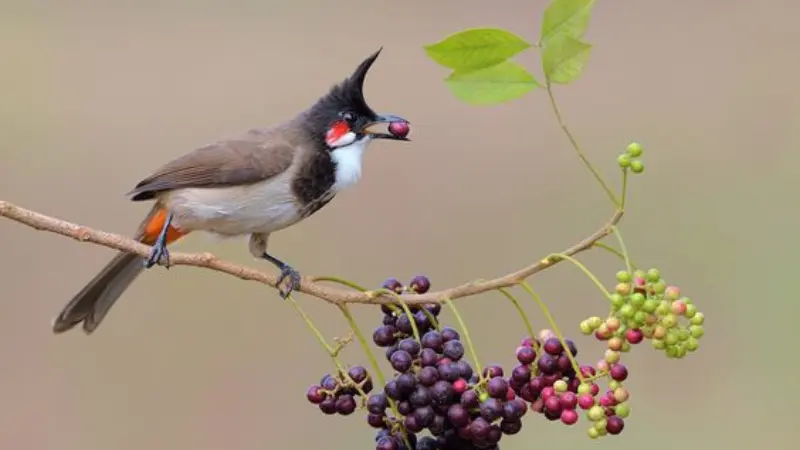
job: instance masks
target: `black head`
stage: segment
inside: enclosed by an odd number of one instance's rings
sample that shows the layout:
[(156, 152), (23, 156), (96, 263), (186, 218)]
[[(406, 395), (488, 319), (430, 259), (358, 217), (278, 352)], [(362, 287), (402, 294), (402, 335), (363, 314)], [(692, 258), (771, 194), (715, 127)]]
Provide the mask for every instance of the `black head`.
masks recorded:
[(369, 130), (370, 128), (381, 124), (385, 126), (393, 122), (408, 122), (401, 117), (389, 114), (379, 114), (373, 111), (364, 98), (363, 85), (368, 71), (381, 52), (382, 48), (361, 62), (351, 75), (340, 83), (332, 87), (330, 91), (308, 110), (304, 118), (304, 122), (310, 132), (316, 137), (323, 140), (330, 150), (349, 145), (364, 139), (385, 139), (406, 141), (410, 139), (385, 132)]

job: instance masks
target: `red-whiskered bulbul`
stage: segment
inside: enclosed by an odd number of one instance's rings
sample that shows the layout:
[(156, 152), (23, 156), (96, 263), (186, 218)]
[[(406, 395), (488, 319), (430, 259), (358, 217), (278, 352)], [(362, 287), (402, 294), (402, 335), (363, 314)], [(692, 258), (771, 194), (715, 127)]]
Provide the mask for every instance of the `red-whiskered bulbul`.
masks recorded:
[(332, 200), (336, 194), (356, 183), (361, 175), (363, 154), (368, 145), (375, 139), (408, 140), (405, 136), (371, 129), (379, 124), (408, 123), (399, 116), (375, 113), (366, 102), (363, 93), (363, 84), (368, 71), (380, 53), (380, 49), (361, 63), (349, 77), (333, 87), (311, 107), (286, 122), (269, 127), (251, 129), (244, 134), (199, 148), (170, 162), (140, 182), (128, 193), (134, 201), (154, 200), (155, 204), (136, 232), (135, 239), (152, 247), (149, 259), (121, 251), (66, 305), (53, 323), (54, 333), (64, 332), (81, 323), (88, 335), (96, 329), (117, 299), (143, 270), (160, 262), (169, 267), (168, 245), (193, 231), (203, 231), (227, 237), (250, 235), (249, 250), (255, 257), (267, 260), (280, 270), (279, 285), (287, 281), (288, 287), (278, 290), (284, 299), (299, 285), (300, 275), (295, 269), (267, 252), (267, 245), (270, 234), (290, 226), (310, 216)]

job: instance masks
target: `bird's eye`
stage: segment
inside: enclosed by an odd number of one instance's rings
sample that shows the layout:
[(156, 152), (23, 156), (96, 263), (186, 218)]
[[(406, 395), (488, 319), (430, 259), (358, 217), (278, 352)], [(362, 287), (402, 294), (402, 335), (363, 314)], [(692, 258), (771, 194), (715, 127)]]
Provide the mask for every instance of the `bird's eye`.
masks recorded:
[(356, 118), (355, 114), (354, 114), (351, 112), (344, 112), (343, 114), (342, 112), (342, 117), (346, 122), (351, 123), (355, 122)]

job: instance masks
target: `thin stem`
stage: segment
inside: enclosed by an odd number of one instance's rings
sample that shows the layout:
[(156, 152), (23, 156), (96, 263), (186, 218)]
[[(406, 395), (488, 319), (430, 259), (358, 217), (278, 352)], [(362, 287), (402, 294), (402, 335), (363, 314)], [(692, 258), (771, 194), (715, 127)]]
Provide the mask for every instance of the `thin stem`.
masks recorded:
[(617, 226), (612, 226), (612, 230), (619, 243), (622, 255), (623, 255), (627, 270), (629, 273), (632, 272), (632, 265), (630, 261), (629, 257), (621, 232)]
[[(507, 289), (503, 288), (497, 289), (513, 304), (519, 313), (528, 331), (530, 337), (535, 339), (535, 336), (532, 325), (529, 319), (525, 313), (519, 302), (514, 295), (510, 293)], [(534, 339), (534, 343), (536, 342)]]
[[(625, 255), (620, 251), (608, 245), (601, 242), (594, 242), (593, 247), (600, 248), (616, 256), (625, 262)], [(629, 259), (630, 264), (632, 269), (636, 270), (638, 267), (633, 261)]]
[(365, 399), (366, 395), (358, 384), (349, 376), (348, 372), (338, 358), (338, 354), (342, 347), (333, 348), (330, 344), (329, 345), (320, 330), (316, 327), (310, 317), (300, 306), (291, 295), (288, 298), (307, 326), (315, 335), (320, 344), (325, 348), (341, 375), (346, 377), (356, 388)]
[(330, 282), (342, 285), (353, 289), (362, 292), (366, 292), (368, 289), (354, 282), (337, 277), (333, 276), (319, 276), (313, 277), (313, 281)]
[(339, 308), (343, 314), (349, 325), (363, 349), (375, 372), (375, 375), (377, 380), (381, 386), (386, 385), (385, 378), (375, 357), (363, 334), (357, 324), (349, 308), (346, 304), (340, 304)]
[[(339, 304), (338, 306), (354, 333), (372, 366), (375, 373), (375, 377), (380, 386), (386, 386), (386, 381), (384, 375), (371, 349), (353, 316), (349, 308), (346, 304)], [(387, 397), (388, 402), (395, 418), (399, 418), (400, 416), (396, 402), (392, 399)], [(405, 434), (403, 439), (406, 439)]]
[(546, 305), (527, 282), (528, 281), (524, 281), (520, 284), (524, 289), (539, 306), (562, 345), (576, 373), (576, 375), (582, 383), (585, 382), (584, 377), (578, 364), (568, 345), (566, 344), (565, 339), (556, 322)]
[(620, 209), (624, 209), (626, 202), (627, 196), (628, 174), (628, 168), (623, 168), (622, 182), (621, 195), (620, 206), (619, 204)]
[(580, 269), (589, 278), (593, 281), (596, 286), (600, 289), (609, 300), (611, 299), (611, 295), (599, 279), (584, 265), (576, 259), (567, 255), (558, 253), (555, 253), (548, 256), (548, 258), (560, 258), (566, 260), (570, 262)]
[(320, 330), (315, 326), (310, 318), (295, 300), (291, 294), (288, 298), (307, 326), (314, 334), (321, 346), (333, 357), (336, 353), (333, 348), (327, 342)]
[(441, 327), (437, 319), (436, 318), (430, 311), (423, 307), (421, 310), (431, 323), (432, 327), (437, 331), (441, 331)]
[(548, 82), (545, 87), (550, 101), (551, 107), (558, 122), (558, 123), (570, 141), (574, 149), (582, 161), (591, 172), (597, 181), (604, 190), (609, 198), (615, 206), (620, 206), (620, 202), (614, 193), (605, 182), (598, 171), (585, 155), (574, 137), (566, 125), (562, 117), (554, 97), (551, 84)]
[(451, 299), (444, 299), (443, 303), (447, 304), (453, 313), (464, 335), (465, 342), (473, 360), (473, 362), (481, 380), (483, 379), (483, 371), (470, 337), (466, 325)]
[[(410, 320), (410, 326), (411, 326), (413, 335), (417, 341), (420, 341), (420, 337), (418, 329), (415, 322), (414, 317), (409, 308), (407, 304), (401, 296), (395, 292), (391, 290), (384, 288), (383, 288), (369, 292), (375, 295), (388, 295), (394, 297)], [(397, 312), (396, 305), (389, 305), (395, 312)]]

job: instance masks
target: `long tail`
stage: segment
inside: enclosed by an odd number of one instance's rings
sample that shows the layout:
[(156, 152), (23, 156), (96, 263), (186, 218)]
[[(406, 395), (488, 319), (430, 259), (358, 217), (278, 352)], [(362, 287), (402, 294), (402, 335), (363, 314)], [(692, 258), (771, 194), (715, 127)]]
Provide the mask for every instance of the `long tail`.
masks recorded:
[[(62, 333), (71, 329), (82, 322), (85, 334), (91, 334), (99, 325), (115, 302), (129, 286), (144, 270), (143, 259), (139, 255), (120, 252), (79, 292), (68, 303), (54, 321), (52, 327), (54, 333)], [(165, 210), (157, 204), (151, 211), (140, 226), (136, 234), (136, 239), (145, 244), (152, 245), (163, 228), (167, 215)], [(170, 226), (167, 235), (167, 244), (176, 241), (188, 233)]]

